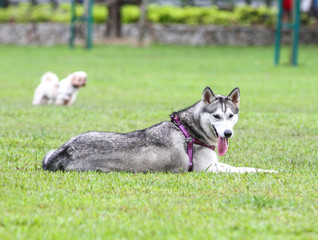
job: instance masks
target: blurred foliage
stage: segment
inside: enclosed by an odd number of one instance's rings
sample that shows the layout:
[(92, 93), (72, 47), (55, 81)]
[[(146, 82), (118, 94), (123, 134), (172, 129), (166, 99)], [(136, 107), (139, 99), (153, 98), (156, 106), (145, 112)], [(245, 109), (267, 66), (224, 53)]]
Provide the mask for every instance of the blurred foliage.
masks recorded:
[[(208, 7), (200, 7), (188, 6), (184, 7), (149, 5), (148, 8), (147, 18), (149, 22), (163, 24), (176, 23), (192, 25), (204, 24), (229, 25), (263, 25), (270, 26), (274, 24), (276, 16), (275, 9), (267, 7), (254, 8), (250, 6), (242, 6), (233, 8), (231, 11), (218, 9), (219, 8), (214, 6)], [(63, 3), (58, 6), (58, 8), (53, 8), (51, 4), (41, 4), (33, 6), (28, 3), (22, 3), (17, 6), (11, 6), (5, 9), (0, 9), (0, 22), (18, 22), (22, 23), (27, 22), (69, 22), (71, 18), (71, 5), (67, 3)], [(121, 10), (122, 17), (121, 21), (124, 23), (133, 23), (138, 22), (140, 14), (140, 10), (138, 6), (132, 5), (124, 5)], [(107, 9), (105, 5), (94, 5), (93, 10), (93, 19), (95, 23), (102, 23), (107, 20), (108, 14)], [(76, 5), (76, 16), (82, 16), (84, 11), (83, 5)], [(310, 19), (302, 14), (302, 22), (305, 23), (310, 24)]]

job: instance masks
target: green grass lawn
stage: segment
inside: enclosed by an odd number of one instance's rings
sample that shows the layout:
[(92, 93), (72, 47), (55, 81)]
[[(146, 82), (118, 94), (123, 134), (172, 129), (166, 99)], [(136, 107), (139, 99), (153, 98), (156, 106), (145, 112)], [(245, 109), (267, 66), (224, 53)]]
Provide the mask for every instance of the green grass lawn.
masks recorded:
[[(0, 239), (45, 239), (49, 240), (66, 239), (318, 239), (318, 233), (318, 72), (318, 47), (300, 47), (299, 68), (287, 66), (288, 50), (283, 49), (283, 64), (277, 67), (273, 66), (273, 49), (269, 47), (200, 47), (178, 46), (153, 46), (142, 48), (123, 46), (112, 47), (98, 46), (91, 51), (80, 49), (70, 50), (66, 47), (24, 47), (0, 46)], [(227, 94), (238, 85), (241, 90), (240, 117), (235, 129), (235, 135), (230, 141), (229, 151), (219, 161), (236, 166), (246, 166), (278, 170), (280, 174), (241, 174), (186, 173), (180, 174), (159, 173), (151, 174), (76, 172), (46, 172), (41, 169), (42, 158), (48, 150), (57, 148), (72, 137), (89, 130), (126, 132), (148, 127), (161, 121), (169, 120), (169, 113), (191, 105), (200, 98), (205, 86), (210, 86), (216, 94)], [(61, 78), (75, 71), (82, 70), (88, 73), (88, 85), (79, 92), (77, 101), (70, 107), (43, 106), (35, 107), (31, 105), (34, 90), (39, 83), (41, 75), (48, 70), (53, 71)]]

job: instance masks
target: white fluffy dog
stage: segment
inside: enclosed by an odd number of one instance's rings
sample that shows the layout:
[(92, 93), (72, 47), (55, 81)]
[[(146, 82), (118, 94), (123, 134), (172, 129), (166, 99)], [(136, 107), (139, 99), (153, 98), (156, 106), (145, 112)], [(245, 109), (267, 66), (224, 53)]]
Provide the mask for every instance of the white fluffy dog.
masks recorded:
[(55, 74), (51, 72), (47, 72), (42, 76), (41, 81), (41, 82), (35, 91), (33, 101), (33, 105), (42, 105), (51, 104), (54, 102), (58, 92), (59, 84), (59, 80), (56, 74)]
[(69, 106), (73, 104), (76, 99), (79, 88), (80, 88), (86, 85), (87, 78), (87, 74), (86, 73), (82, 71), (78, 71), (71, 74), (64, 79), (60, 81), (58, 91), (55, 102), (56, 105), (65, 105)]

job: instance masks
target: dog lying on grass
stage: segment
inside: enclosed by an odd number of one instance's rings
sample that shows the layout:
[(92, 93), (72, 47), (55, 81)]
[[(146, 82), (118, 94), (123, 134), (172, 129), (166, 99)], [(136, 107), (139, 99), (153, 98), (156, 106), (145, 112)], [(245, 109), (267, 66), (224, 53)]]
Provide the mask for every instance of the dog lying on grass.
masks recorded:
[(51, 171), (65, 170), (68, 171), (101, 171), (105, 172), (116, 171), (143, 172), (173, 172), (194, 171), (248, 173), (265, 172), (277, 172), (273, 170), (265, 170), (246, 167), (235, 167), (222, 163), (218, 162), (218, 157), (214, 149), (216, 149), (221, 156), (225, 154), (228, 148), (228, 141), (233, 135), (233, 128), (238, 119), (240, 96), (239, 88), (235, 88), (228, 96), (215, 95), (208, 86), (203, 92), (200, 100), (193, 105), (183, 110), (175, 112), (171, 115), (171, 121), (165, 121), (146, 129), (128, 133), (94, 132), (87, 132), (72, 138), (58, 149), (48, 152), (43, 160), (43, 169)]

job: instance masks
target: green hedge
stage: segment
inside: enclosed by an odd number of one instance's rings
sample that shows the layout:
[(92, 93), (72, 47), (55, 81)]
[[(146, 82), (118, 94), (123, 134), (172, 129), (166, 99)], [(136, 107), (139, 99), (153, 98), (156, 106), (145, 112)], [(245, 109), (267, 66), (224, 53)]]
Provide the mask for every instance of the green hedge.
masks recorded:
[[(220, 10), (216, 7), (192, 7), (188, 6), (183, 8), (172, 6), (167, 6), (149, 5), (147, 18), (150, 22), (163, 24), (174, 23), (179, 23), (192, 25), (203, 24), (232, 25), (230, 24), (245, 25), (259, 24), (264, 25), (273, 25), (276, 16), (275, 11), (271, 8), (264, 7), (260, 8), (253, 8), (248, 6), (242, 7), (237, 7), (232, 11), (228, 11)], [(12, 6), (5, 9), (0, 9), (0, 22), (64, 22), (66, 23), (70, 21), (70, 16), (71, 8), (70, 4), (64, 3), (59, 5), (58, 9), (53, 9), (50, 4), (41, 4), (34, 6), (32, 6), (26, 3), (22, 3), (17, 6)], [(122, 23), (133, 23), (138, 21), (141, 12), (137, 6), (130, 5), (126, 5), (121, 9), (122, 13)], [(106, 7), (103, 5), (94, 5), (93, 12), (93, 18), (95, 23), (102, 23), (106, 21), (108, 15)], [(76, 14), (80, 17), (83, 13), (83, 5), (76, 5)]]

